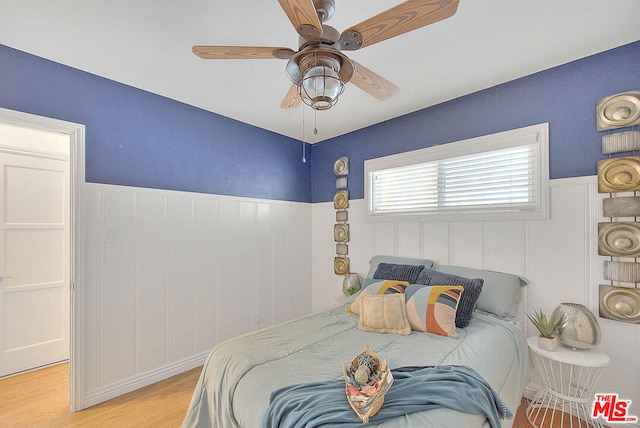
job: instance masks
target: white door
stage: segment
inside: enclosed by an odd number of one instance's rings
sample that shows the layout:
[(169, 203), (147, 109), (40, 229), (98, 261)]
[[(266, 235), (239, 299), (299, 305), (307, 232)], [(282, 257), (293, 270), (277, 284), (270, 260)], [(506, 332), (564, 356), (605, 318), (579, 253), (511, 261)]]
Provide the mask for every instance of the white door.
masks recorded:
[[(36, 154), (15, 154), (0, 148), (0, 377), (68, 359), (69, 355), (69, 302), (70, 246), (69, 161)], [(0, 132), (0, 147), (3, 141)]]

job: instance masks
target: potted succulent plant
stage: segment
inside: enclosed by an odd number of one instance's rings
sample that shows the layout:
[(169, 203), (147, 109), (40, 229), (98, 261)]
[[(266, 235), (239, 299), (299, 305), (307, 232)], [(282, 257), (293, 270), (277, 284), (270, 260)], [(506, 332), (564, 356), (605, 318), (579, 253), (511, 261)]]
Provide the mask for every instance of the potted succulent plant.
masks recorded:
[(538, 347), (551, 351), (556, 351), (558, 344), (558, 334), (565, 322), (564, 314), (554, 315), (556, 316), (547, 317), (541, 310), (539, 311), (534, 310), (534, 315), (526, 314), (531, 321), (540, 333), (538, 337)]

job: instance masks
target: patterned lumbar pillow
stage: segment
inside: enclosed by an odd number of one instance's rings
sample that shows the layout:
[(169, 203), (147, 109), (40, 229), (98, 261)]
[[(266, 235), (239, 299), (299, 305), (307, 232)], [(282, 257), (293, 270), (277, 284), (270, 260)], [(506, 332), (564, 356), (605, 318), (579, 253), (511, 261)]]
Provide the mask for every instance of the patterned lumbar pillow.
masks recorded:
[(456, 309), (463, 290), (463, 286), (423, 286), (414, 284), (407, 288), (405, 295), (406, 301), (406, 311), (408, 320), (413, 330), (437, 334), (458, 339), (459, 335), (456, 331)]

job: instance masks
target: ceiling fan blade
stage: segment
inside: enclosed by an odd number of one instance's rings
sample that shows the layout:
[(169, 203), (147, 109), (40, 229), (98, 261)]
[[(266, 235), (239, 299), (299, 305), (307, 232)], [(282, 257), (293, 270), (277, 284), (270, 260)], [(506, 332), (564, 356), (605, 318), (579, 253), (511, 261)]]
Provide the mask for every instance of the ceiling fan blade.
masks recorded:
[(260, 47), (238, 46), (207, 46), (197, 45), (192, 48), (193, 53), (203, 59), (270, 59), (274, 58), (281, 59), (289, 59), (295, 52), (289, 48), (277, 47)]
[(312, 0), (279, 0), (280, 5), (295, 28), (299, 35), (308, 40), (314, 39), (320, 37), (323, 31), (321, 23)]
[(280, 107), (283, 109), (293, 109), (299, 107), (302, 101), (298, 89), (298, 85), (292, 84), (289, 89), (285, 97), (282, 102)]
[(356, 66), (352, 77), (349, 82), (376, 98), (382, 101), (386, 101), (396, 95), (399, 90), (397, 86), (379, 75), (358, 63), (352, 60), (352, 61)]
[(408, 0), (400, 4), (366, 20), (344, 31), (341, 35), (339, 42), (342, 50), (356, 50), (388, 39), (423, 27), (448, 18), (456, 13), (459, 0)]

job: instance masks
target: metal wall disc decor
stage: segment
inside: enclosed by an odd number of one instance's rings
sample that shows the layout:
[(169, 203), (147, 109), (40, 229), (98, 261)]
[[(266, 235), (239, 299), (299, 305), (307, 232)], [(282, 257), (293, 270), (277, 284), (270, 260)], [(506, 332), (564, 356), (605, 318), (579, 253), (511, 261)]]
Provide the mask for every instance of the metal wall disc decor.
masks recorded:
[(349, 195), (347, 190), (339, 190), (334, 196), (334, 208), (337, 209), (345, 209), (349, 207)]
[(338, 210), (340, 211), (336, 211), (336, 222), (344, 222), (348, 221), (348, 211), (344, 210)]
[(334, 174), (337, 176), (344, 176), (349, 174), (349, 161), (348, 157), (340, 157), (335, 161), (334, 166)]
[(606, 285), (599, 285), (599, 313), (600, 317), (624, 322), (640, 324), (640, 289), (635, 288), (617, 287)]
[(620, 132), (608, 134), (602, 136), (602, 153), (607, 154), (625, 152), (630, 152), (640, 150), (640, 131), (628, 131), (624, 132)]
[(339, 223), (341, 224), (335, 224), (334, 227), (334, 241), (340, 243), (349, 242), (350, 237), (349, 230), (349, 225), (344, 223)]
[(617, 197), (613, 198), (607, 198), (603, 199), (603, 215), (606, 217), (633, 217), (640, 216), (640, 197)]
[(601, 193), (607, 193), (640, 190), (640, 157), (633, 156), (628, 157), (614, 158), (598, 161), (598, 191)]
[(640, 257), (640, 223), (630, 222), (612, 222), (608, 223), (598, 223), (598, 254), (603, 256), (624, 257)]
[(334, 260), (334, 270), (335, 274), (340, 275), (344, 275), (350, 272), (350, 265), (349, 258), (343, 257), (335, 257)]
[(632, 91), (612, 95), (598, 100), (596, 109), (597, 121), (597, 130), (599, 131), (620, 128), (640, 124), (640, 91)]

